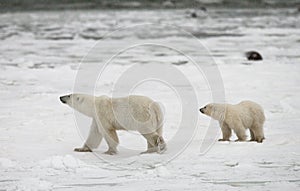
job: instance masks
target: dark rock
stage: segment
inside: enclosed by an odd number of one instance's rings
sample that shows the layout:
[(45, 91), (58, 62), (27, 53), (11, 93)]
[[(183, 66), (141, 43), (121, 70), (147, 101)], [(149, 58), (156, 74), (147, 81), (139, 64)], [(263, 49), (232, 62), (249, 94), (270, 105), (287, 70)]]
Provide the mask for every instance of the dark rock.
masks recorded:
[(252, 60), (256, 61), (259, 60), (263, 60), (262, 56), (257, 52), (255, 51), (248, 51), (247, 53), (246, 51), (246, 56), (248, 60)]
[(183, 61), (174, 62), (171, 64), (176, 65), (183, 65), (188, 63), (189, 62), (185, 60)]
[(192, 18), (197, 18), (197, 16), (196, 12), (192, 12), (191, 15)]

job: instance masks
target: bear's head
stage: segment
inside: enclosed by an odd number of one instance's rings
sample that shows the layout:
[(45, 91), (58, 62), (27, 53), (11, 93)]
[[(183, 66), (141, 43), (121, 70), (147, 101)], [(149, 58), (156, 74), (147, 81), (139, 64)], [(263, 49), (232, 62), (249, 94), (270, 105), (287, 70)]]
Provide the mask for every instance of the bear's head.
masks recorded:
[(226, 108), (226, 105), (224, 104), (220, 104), (210, 103), (212, 104), (208, 104), (202, 108), (199, 109), (201, 113), (205, 114), (206, 115), (211, 117), (216, 120), (224, 120)]
[(68, 94), (70, 95), (65, 95), (60, 97), (60, 101), (63, 103), (68, 105), (78, 111), (85, 115), (92, 117), (94, 116), (95, 107), (94, 100), (95, 102), (95, 97), (90, 95), (82, 94)]

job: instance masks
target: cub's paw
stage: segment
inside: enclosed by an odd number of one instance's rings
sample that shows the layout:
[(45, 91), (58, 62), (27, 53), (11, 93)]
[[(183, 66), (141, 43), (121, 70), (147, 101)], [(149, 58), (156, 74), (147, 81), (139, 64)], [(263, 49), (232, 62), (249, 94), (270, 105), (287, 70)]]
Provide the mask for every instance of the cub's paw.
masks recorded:
[(77, 152), (92, 152), (92, 150), (87, 147), (82, 147), (84, 148), (75, 148), (74, 151)]
[(257, 143), (262, 143), (265, 138), (264, 137), (262, 138), (260, 137), (256, 139)]

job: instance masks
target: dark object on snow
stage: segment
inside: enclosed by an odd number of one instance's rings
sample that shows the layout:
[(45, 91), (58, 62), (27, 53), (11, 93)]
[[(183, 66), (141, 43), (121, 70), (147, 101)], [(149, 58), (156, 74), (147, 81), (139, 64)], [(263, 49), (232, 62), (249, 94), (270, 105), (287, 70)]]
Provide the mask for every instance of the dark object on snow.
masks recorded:
[(191, 15), (192, 18), (197, 18), (197, 16), (196, 12), (192, 12)]
[(207, 11), (207, 8), (205, 7), (200, 7), (199, 9), (205, 12)]
[(189, 62), (185, 60), (183, 61), (174, 62), (171, 64), (178, 65), (183, 65), (188, 63)]
[(255, 51), (248, 51), (247, 53), (246, 51), (246, 56), (248, 60), (252, 60), (256, 61), (259, 60), (263, 60), (262, 56), (257, 52)]
[(247, 65), (252, 65), (252, 63), (250, 62), (245, 62), (240, 64)]

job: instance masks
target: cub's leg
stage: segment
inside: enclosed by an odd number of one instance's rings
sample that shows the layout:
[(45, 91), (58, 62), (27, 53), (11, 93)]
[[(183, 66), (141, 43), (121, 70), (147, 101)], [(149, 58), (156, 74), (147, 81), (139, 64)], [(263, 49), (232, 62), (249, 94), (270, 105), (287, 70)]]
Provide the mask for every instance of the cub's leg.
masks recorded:
[(251, 128), (250, 130), (249, 128), (251, 137), (250, 141), (256, 141), (255, 135), (253, 130)]
[(221, 123), (220, 124), (222, 132), (222, 134), (223, 138), (218, 140), (219, 141), (229, 141), (230, 136), (231, 138), (232, 131), (229, 127), (225, 122)]
[(92, 152), (92, 149), (97, 148), (101, 142), (103, 136), (102, 135), (99, 131), (96, 121), (93, 119), (92, 123), (90, 128), (88, 137), (83, 146), (84, 147), (79, 148), (75, 148), (74, 151), (79, 152)]
[(246, 134), (246, 130), (242, 123), (243, 122), (238, 122), (234, 124), (232, 125), (234, 125), (233, 129), (238, 138), (238, 139), (234, 141), (246, 141), (247, 136)]
[(263, 129), (263, 125), (259, 124), (254, 124), (251, 128), (251, 129), (254, 133), (255, 137), (255, 141), (259, 142), (257, 143), (262, 143), (265, 138), (264, 135)]
[(234, 141), (246, 141), (247, 135), (246, 137), (245, 129), (241, 128), (239, 129), (235, 129), (234, 131), (236, 134), (238, 138), (238, 139)]

